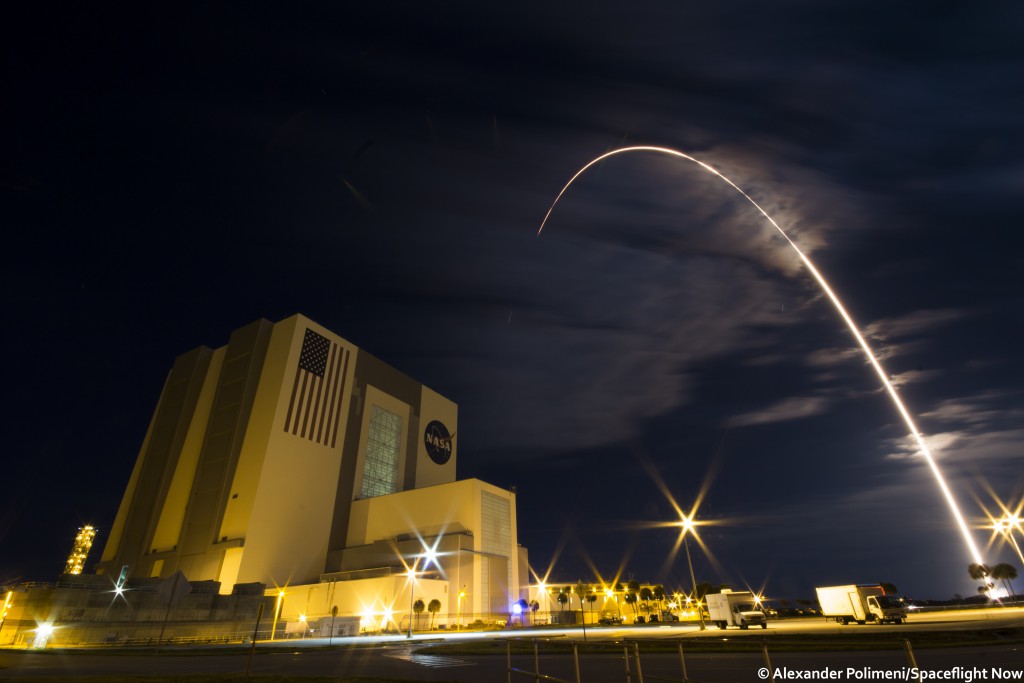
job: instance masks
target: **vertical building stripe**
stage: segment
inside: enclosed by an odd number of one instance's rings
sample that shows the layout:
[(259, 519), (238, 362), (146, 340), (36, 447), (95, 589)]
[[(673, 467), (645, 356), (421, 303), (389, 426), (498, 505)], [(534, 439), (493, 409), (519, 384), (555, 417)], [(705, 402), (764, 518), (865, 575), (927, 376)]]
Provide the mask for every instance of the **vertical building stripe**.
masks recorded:
[(319, 423), (315, 440), (319, 443), (323, 443), (324, 424), (328, 411), (327, 406), (330, 398), (333, 394), (336, 378), (335, 373), (337, 362), (337, 356), (342, 351), (336, 343), (332, 347), (328, 365), (327, 386), (327, 391), (324, 397), (324, 408), (319, 415)]
[(332, 434), (331, 443), (331, 447), (335, 448), (341, 417), (341, 412), (344, 401), (344, 394), (347, 377), (347, 368), (351, 353), (346, 352), (344, 359), (342, 373), (340, 377), (340, 391), (339, 398), (335, 415), (335, 422)]

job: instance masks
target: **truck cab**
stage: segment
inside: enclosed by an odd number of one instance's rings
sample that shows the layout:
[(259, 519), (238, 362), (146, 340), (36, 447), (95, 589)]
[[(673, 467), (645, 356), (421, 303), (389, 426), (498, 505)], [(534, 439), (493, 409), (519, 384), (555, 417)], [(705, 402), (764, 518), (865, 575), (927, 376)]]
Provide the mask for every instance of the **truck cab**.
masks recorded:
[(880, 624), (888, 622), (898, 624), (903, 623), (907, 616), (907, 609), (905, 601), (902, 597), (887, 595), (872, 595), (867, 597), (867, 604), (872, 620)]

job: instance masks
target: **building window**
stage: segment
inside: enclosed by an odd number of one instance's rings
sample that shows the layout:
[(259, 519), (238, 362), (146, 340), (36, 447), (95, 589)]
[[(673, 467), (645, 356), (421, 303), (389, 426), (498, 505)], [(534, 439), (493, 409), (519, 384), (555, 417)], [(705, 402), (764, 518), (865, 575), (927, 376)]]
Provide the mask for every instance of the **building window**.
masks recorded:
[[(486, 557), (482, 558), (483, 584), (489, 588), (483, 592), (483, 604), (493, 612), (502, 612), (513, 598), (509, 589), (512, 585), (512, 566), (511, 503), (509, 499), (483, 491), (481, 499), (481, 550), (485, 553), (505, 558), (505, 577), (504, 584), (506, 594), (502, 595), (496, 590), (491, 590), (490, 560)], [(494, 589), (499, 587), (494, 585)]]
[(369, 498), (397, 492), (401, 447), (402, 417), (373, 404), (370, 413), (367, 442), (360, 498)]
[(482, 529), (481, 550), (488, 553), (509, 557), (511, 545), (511, 511), (510, 500), (484, 491), (481, 498), (482, 510)]

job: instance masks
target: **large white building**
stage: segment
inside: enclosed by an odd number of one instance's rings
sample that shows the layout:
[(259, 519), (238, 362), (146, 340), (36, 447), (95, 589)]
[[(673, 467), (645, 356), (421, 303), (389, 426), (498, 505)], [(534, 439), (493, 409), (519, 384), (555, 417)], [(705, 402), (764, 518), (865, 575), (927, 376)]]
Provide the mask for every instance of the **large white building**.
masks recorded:
[(180, 570), (190, 581), (215, 580), (226, 594), (237, 584), (264, 583), (269, 593), (282, 593), (281, 617), (294, 613), (313, 617), (331, 612), (363, 615), (365, 624), (407, 620), (413, 597), (440, 601), (442, 615), (484, 618), (508, 614), (512, 604), (527, 593), (520, 587), (528, 581), (525, 550), (518, 546), (515, 494), (477, 480), (456, 481), (458, 405), (299, 314), (274, 324), (262, 319), (233, 332), (227, 345), (216, 349), (199, 347), (177, 358), (167, 378), (96, 572), (117, 576), (126, 566), (129, 578), (168, 577)]

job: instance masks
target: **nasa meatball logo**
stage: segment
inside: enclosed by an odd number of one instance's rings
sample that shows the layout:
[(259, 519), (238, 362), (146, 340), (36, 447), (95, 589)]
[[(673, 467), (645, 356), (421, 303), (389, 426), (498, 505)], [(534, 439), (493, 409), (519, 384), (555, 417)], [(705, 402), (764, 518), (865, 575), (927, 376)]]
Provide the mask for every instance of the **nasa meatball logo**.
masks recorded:
[(443, 465), (447, 463), (451, 457), (453, 449), (452, 442), (453, 437), (442, 422), (435, 420), (427, 424), (424, 434), (424, 443), (428, 454), (432, 461), (439, 465)]

